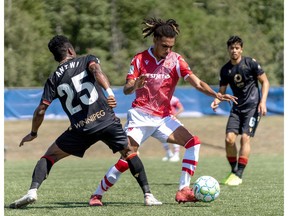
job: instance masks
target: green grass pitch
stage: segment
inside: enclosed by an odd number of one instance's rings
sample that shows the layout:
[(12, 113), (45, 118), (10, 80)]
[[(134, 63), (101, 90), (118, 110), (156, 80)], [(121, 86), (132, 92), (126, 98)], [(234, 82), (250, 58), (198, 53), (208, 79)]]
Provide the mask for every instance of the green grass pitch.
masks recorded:
[[(23, 161), (6, 161), (4, 171), (4, 210), (5, 216), (85, 216), (97, 215), (118, 216), (141, 215), (162, 216), (168, 215), (193, 216), (232, 215), (247, 216), (254, 215), (259, 216), (284, 215), (284, 156), (279, 154), (267, 155), (252, 154), (250, 160), (243, 177), (243, 184), (236, 187), (222, 186), (219, 198), (211, 203), (191, 203), (179, 204), (174, 201), (181, 169), (181, 163), (163, 163), (159, 157), (142, 158), (153, 195), (163, 202), (162, 206), (147, 207), (142, 204), (144, 200), (141, 190), (135, 180), (131, 175), (129, 170), (122, 175), (120, 179), (103, 197), (104, 207), (89, 207), (88, 203), (90, 196), (109, 167), (117, 161), (113, 158), (102, 159), (98, 158), (93, 159), (89, 158), (77, 159), (72, 157), (65, 159), (54, 165), (48, 179), (44, 181), (38, 192), (38, 201), (24, 209), (9, 209), (8, 205), (26, 193), (30, 185), (32, 172), (37, 160)], [(192, 181), (196, 180), (200, 175), (209, 175), (219, 180), (228, 174), (229, 167), (225, 158), (218, 156), (202, 156)]]

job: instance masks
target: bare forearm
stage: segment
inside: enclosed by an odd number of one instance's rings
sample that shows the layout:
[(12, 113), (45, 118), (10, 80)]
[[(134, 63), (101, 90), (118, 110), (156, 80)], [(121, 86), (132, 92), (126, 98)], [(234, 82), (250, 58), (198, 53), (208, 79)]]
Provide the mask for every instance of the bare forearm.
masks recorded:
[(42, 123), (44, 119), (45, 114), (45, 110), (40, 108), (42, 107), (40, 105), (34, 112), (32, 122), (31, 132), (33, 132), (37, 133), (38, 130)]
[(135, 79), (129, 79), (127, 80), (125, 85), (123, 89), (123, 91), (125, 95), (134, 93), (135, 90), (136, 92), (136, 90), (144, 87), (147, 81), (146, 82), (146, 78), (147, 78), (145, 74), (143, 74), (141, 75)]
[(217, 93), (206, 83), (198, 78), (196, 75), (192, 74), (186, 79), (188, 80), (191, 85), (199, 91), (209, 96), (217, 98)]
[(198, 90), (207, 95), (212, 97), (217, 98), (217, 93), (206, 83), (202, 81), (201, 80), (200, 84), (195, 87)]
[(106, 75), (101, 71), (102, 72), (97, 72), (95, 76), (97, 81), (100, 85), (100, 86), (106, 90), (107, 89), (110, 87), (110, 83)]
[(124, 94), (126, 95), (134, 93), (135, 90), (134, 85), (128, 84), (126, 84), (123, 89)]
[(110, 83), (106, 75), (106, 74), (103, 73), (99, 64), (91, 64), (89, 68), (90, 72), (92, 73), (94, 77), (102, 88), (106, 90), (106, 89), (110, 88)]
[(266, 103), (268, 95), (269, 87), (269, 82), (264, 82), (262, 85), (261, 94), (262, 92), (261, 102)]

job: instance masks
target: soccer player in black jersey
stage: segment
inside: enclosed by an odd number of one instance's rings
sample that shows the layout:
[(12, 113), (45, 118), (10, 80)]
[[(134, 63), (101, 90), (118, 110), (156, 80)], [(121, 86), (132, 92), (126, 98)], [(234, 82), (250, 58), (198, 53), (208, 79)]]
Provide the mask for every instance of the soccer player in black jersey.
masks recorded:
[[(116, 101), (108, 79), (101, 69), (99, 59), (92, 55), (88, 55), (81, 57), (77, 57), (73, 46), (65, 36), (57, 35), (50, 40), (48, 46), (54, 57), (59, 64), (56, 70), (46, 81), (40, 103), (35, 110), (33, 115), (31, 132), (22, 139), (19, 146), (23, 146), (25, 142), (31, 141), (35, 139), (39, 128), (44, 120), (45, 112), (54, 99), (59, 99), (65, 112), (69, 118), (71, 124), (69, 128), (61, 134), (40, 159), (36, 165), (33, 172), (31, 186), (26, 195), (10, 204), (10, 208), (21, 208), (36, 201), (37, 199), (37, 190), (48, 175), (54, 163), (70, 155), (83, 157), (86, 150), (92, 145), (98, 141), (103, 141), (114, 153), (120, 152), (121, 156), (118, 168), (120, 170), (130, 168), (131, 173), (135, 178), (142, 189), (145, 197), (156, 200), (150, 191), (145, 171), (141, 159), (137, 156), (137, 152), (130, 144), (119, 120), (115, 115), (113, 109), (116, 105)], [(91, 206), (102, 206), (101, 198), (92, 194), (89, 204)], [(108, 98), (105, 97), (102, 88), (106, 90)]]
[[(225, 140), (226, 156), (228, 161), (231, 166), (231, 173), (224, 179), (220, 183), (227, 185), (234, 186), (240, 185), (242, 182), (242, 175), (248, 162), (251, 147), (250, 144), (250, 137), (253, 137), (261, 116), (265, 116), (267, 112), (266, 104), (269, 88), (269, 82), (266, 75), (260, 65), (255, 59), (248, 57), (242, 56), (243, 46), (243, 42), (241, 38), (237, 36), (231, 36), (227, 42), (227, 46), (230, 57), (230, 59), (222, 68), (220, 72), (220, 87), (219, 92), (225, 94), (228, 84), (231, 88), (233, 93), (238, 99), (236, 104), (234, 103), (230, 113), (226, 128), (226, 136)], [(215, 99), (211, 105), (212, 109), (215, 111), (221, 101)], [(241, 135), (239, 153), (237, 150), (236, 141), (237, 135)], [(260, 92), (259, 83), (261, 84), (261, 94)]]

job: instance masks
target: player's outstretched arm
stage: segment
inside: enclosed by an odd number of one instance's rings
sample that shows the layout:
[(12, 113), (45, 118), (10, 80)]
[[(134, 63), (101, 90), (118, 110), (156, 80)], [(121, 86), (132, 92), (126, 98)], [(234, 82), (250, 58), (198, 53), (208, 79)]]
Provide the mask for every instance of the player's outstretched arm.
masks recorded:
[(19, 147), (23, 146), (25, 142), (28, 142), (34, 140), (37, 136), (37, 134), (38, 130), (42, 123), (44, 119), (45, 113), (48, 107), (48, 105), (44, 104), (41, 102), (37, 108), (35, 110), (33, 115), (32, 124), (31, 132), (24, 137), (21, 141), (19, 145)]
[(232, 101), (232, 102), (237, 104), (237, 97), (227, 94), (221, 94), (220, 92), (216, 93), (208, 84), (198, 78), (195, 74), (191, 74), (186, 80), (190, 82), (189, 83), (199, 91), (209, 96), (216, 98), (221, 101)]

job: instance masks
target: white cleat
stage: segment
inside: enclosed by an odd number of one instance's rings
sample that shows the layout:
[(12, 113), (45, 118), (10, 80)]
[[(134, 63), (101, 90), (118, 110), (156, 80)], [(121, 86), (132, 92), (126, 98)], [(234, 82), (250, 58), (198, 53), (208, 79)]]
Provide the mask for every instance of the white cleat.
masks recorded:
[(168, 160), (171, 162), (179, 162), (180, 160), (179, 156), (178, 155), (174, 155)]
[(162, 161), (165, 162), (169, 160), (170, 159), (166, 156), (162, 158)]
[(173, 156), (173, 154), (171, 153), (167, 153), (165, 157), (162, 158), (162, 161), (165, 162), (170, 160)]
[(144, 205), (147, 206), (155, 206), (162, 205), (162, 202), (158, 201), (153, 195), (154, 194), (149, 193), (145, 193), (144, 198)]
[(35, 201), (36, 203), (37, 198), (37, 194), (36, 192), (34, 193), (27, 193), (26, 195), (10, 204), (9, 207), (15, 209), (19, 208), (23, 208), (30, 204), (34, 203)]

